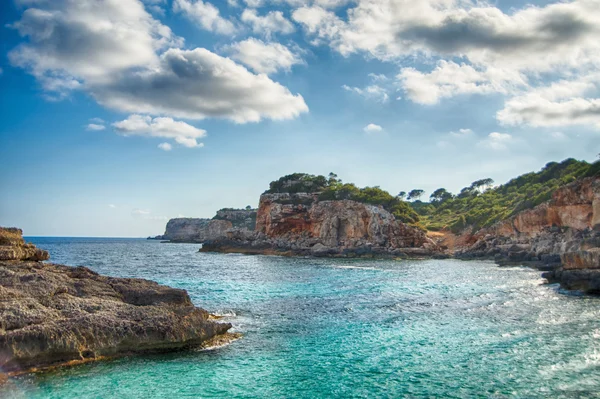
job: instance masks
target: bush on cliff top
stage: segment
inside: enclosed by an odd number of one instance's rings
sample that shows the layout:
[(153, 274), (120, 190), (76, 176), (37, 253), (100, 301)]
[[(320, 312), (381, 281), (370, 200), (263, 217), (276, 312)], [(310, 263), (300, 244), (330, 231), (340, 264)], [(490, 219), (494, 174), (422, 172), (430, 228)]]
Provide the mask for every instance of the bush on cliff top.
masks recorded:
[(476, 229), (487, 227), (527, 209), (530, 209), (550, 199), (553, 192), (561, 186), (572, 182), (582, 177), (596, 175), (600, 173), (600, 161), (591, 164), (573, 159), (567, 159), (559, 163), (550, 161), (541, 171), (527, 173), (511, 180), (505, 184), (481, 192), (465, 187), (458, 196), (452, 196), (440, 201), (433, 201), (429, 204), (418, 201), (411, 204), (416, 211), (423, 216), (423, 225), (430, 230), (436, 230), (449, 229), (454, 232), (458, 232), (465, 228), (470, 226)]
[(360, 188), (351, 183), (343, 183), (334, 173), (330, 173), (328, 177), (317, 175), (319, 176), (302, 173), (296, 173), (284, 176), (277, 180), (270, 183), (270, 188), (264, 193), (268, 194), (279, 193), (319, 193), (319, 200), (323, 201), (328, 200), (350, 200), (373, 205), (380, 205), (385, 209), (394, 215), (396, 219), (405, 223), (416, 224), (419, 222), (419, 216), (411, 207), (408, 203), (404, 202), (401, 198), (393, 196), (388, 192), (376, 186), (370, 187)]

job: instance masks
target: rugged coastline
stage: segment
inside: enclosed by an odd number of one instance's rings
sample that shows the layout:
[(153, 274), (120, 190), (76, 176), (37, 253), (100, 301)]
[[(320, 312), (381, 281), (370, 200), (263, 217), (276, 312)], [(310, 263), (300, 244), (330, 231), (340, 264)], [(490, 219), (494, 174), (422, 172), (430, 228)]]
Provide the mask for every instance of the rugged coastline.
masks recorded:
[[(366, 204), (346, 199), (322, 200), (322, 189), (311, 192), (267, 192), (261, 195), (254, 230), (229, 228), (212, 238), (203, 241), (202, 252), (216, 252), (294, 256), (339, 257), (422, 258), (453, 257), (463, 259), (490, 259), (501, 265), (520, 264), (538, 268), (549, 282), (559, 282), (563, 288), (600, 295), (600, 177), (597, 173), (589, 177), (580, 178), (555, 190), (549, 200), (529, 209), (525, 209), (488, 227), (480, 228), (468, 226), (459, 232), (431, 232), (398, 220), (381, 205)], [(283, 180), (276, 183), (284, 187), (295, 187), (303, 182)]]
[(209, 344), (213, 340), (221, 341), (236, 338), (228, 332), (232, 324), (215, 322), (206, 310), (194, 306), (186, 291), (161, 285), (149, 280), (103, 276), (85, 267), (74, 267), (40, 262), (49, 258), (48, 253), (24, 242), (21, 230), (0, 228), (0, 368), (5, 374), (12, 375), (137, 353), (175, 351)]

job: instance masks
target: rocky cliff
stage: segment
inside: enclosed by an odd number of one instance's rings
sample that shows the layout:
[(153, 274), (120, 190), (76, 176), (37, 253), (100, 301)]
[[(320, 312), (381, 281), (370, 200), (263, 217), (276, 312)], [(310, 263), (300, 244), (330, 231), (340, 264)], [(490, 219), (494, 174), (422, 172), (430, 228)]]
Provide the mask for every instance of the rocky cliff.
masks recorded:
[(256, 221), (256, 230), (251, 232), (234, 229), (228, 231), (226, 237), (208, 241), (204, 245), (202, 251), (209, 251), (326, 256), (381, 256), (430, 255), (435, 253), (437, 246), (420, 230), (397, 221), (389, 212), (380, 207), (349, 200), (319, 201), (317, 193), (275, 193), (261, 195)]
[(224, 236), (226, 231), (234, 226), (232, 222), (227, 220), (204, 219), (196, 218), (175, 218), (168, 221), (165, 232), (161, 239), (168, 240), (172, 242), (200, 243), (220, 237)]
[(600, 264), (598, 254), (600, 243), (600, 176), (581, 179), (558, 189), (553, 195), (551, 200), (532, 209), (520, 213), (489, 228), (478, 231), (473, 234), (467, 232), (462, 238), (465, 245), (457, 250), (456, 255), (463, 258), (478, 257), (492, 257), (501, 262), (519, 262), (528, 261), (538, 263), (549, 272), (544, 275), (550, 280), (560, 282), (565, 288), (582, 290), (587, 292), (600, 293)]
[(186, 291), (163, 286), (151, 281), (140, 279), (114, 278), (100, 275), (87, 268), (42, 263), (35, 260), (48, 259), (48, 253), (23, 242), (20, 229), (0, 229), (0, 241), (2, 245), (0, 252), (0, 370), (10, 374), (16, 374), (61, 365), (72, 364), (132, 353), (151, 351), (169, 351), (205, 344), (212, 339), (221, 338), (232, 325), (213, 322), (206, 311), (193, 305)]
[(224, 208), (219, 210), (213, 218), (213, 220), (223, 220), (231, 222), (234, 228), (246, 229), (250, 231), (254, 231), (255, 230), (257, 214), (257, 209), (240, 209)]

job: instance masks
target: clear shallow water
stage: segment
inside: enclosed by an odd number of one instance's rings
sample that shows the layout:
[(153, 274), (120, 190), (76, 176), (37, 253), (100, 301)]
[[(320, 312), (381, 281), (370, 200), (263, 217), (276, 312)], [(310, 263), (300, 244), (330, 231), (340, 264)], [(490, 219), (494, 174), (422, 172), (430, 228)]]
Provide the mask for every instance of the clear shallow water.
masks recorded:
[(600, 299), (560, 294), (555, 286), (541, 285), (540, 273), (526, 268), (499, 268), (492, 263), (449, 260), (413, 261), (306, 259), (197, 253), (198, 245), (168, 244), (145, 240), (103, 239), (30, 238), (38, 246), (50, 251), (53, 262), (86, 266), (106, 275), (146, 278), (187, 290), (196, 304), (224, 316), (245, 336), (227, 347), (214, 350), (124, 358), (14, 379), (10, 390), (0, 391), (0, 397), (47, 398), (328, 398), (386, 398), (390, 397), (433, 398), (600, 398)]

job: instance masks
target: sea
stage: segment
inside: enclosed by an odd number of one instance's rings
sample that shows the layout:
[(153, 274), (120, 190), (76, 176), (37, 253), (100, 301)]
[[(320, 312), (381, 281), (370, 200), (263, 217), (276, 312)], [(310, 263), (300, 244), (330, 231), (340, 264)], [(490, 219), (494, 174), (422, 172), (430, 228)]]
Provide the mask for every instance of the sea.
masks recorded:
[(300, 258), (200, 253), (198, 244), (178, 244), (139, 239), (27, 237), (29, 241), (50, 252), (52, 262), (75, 266), (84, 265), (105, 275), (143, 278), (187, 290), (195, 304), (223, 317), (244, 337), (226, 346), (174, 353), (125, 357), (14, 378), (0, 390), (2, 398), (428, 398), (600, 398), (600, 298), (561, 291), (558, 286), (545, 284), (540, 272), (524, 267), (500, 267), (489, 261), (434, 260), (395, 260)]

